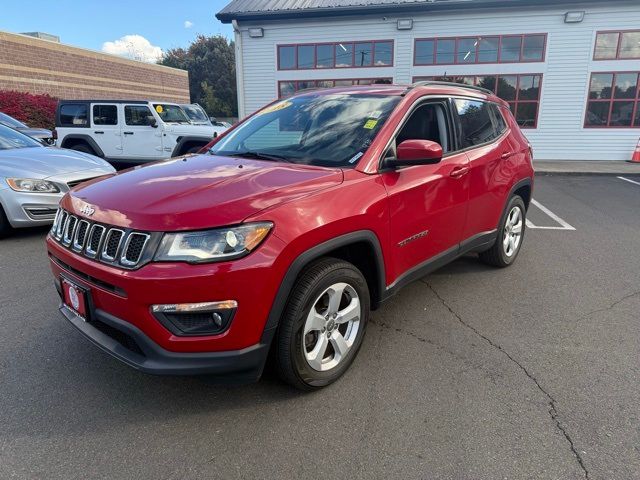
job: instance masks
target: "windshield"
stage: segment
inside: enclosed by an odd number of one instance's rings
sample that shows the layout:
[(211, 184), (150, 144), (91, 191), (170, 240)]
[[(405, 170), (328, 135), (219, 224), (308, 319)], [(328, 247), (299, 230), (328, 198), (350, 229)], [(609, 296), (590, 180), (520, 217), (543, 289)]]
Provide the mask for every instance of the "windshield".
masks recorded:
[(177, 105), (167, 104), (153, 104), (154, 108), (162, 120), (166, 123), (190, 123), (190, 121), (186, 114), (181, 107)]
[(14, 149), (32, 147), (42, 147), (42, 144), (28, 136), (3, 125), (0, 125), (0, 150)]
[(197, 105), (182, 105), (182, 108), (192, 122), (197, 123), (209, 123), (209, 119), (203, 109)]
[(25, 124), (8, 115), (1, 112), (0, 113), (0, 123), (8, 126), (14, 128), (29, 128)]
[(309, 94), (277, 102), (255, 115), (218, 142), (210, 150), (211, 154), (240, 156), (244, 153), (251, 157), (277, 157), (284, 161), (301, 164), (342, 167), (353, 167), (357, 161), (366, 151), (394, 108), (400, 102), (400, 97), (365, 94)]

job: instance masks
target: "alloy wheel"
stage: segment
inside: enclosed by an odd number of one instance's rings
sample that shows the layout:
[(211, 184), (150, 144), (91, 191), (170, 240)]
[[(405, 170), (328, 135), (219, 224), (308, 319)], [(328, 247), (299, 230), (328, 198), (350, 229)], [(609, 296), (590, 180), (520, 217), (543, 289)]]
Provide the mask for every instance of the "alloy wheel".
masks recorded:
[(315, 299), (306, 319), (302, 339), (304, 356), (309, 366), (316, 371), (327, 371), (336, 367), (344, 360), (354, 344), (360, 327), (361, 313), (362, 306), (356, 290), (349, 284), (341, 282), (332, 285), (326, 289)]
[(519, 206), (514, 206), (509, 213), (506, 220), (503, 233), (503, 247), (505, 255), (510, 258), (517, 252), (521, 242), (524, 223), (524, 218), (522, 210)]

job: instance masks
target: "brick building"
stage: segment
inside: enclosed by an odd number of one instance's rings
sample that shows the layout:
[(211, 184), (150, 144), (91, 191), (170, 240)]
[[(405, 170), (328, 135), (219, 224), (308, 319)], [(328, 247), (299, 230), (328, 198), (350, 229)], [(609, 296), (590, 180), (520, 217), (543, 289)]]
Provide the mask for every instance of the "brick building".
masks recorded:
[(0, 31), (0, 90), (13, 90), (39, 94), (48, 94), (54, 97), (69, 99), (91, 98), (128, 99), (150, 99), (172, 101), (186, 103), (190, 102), (188, 75), (187, 71), (132, 60), (23, 35), (9, 33)]

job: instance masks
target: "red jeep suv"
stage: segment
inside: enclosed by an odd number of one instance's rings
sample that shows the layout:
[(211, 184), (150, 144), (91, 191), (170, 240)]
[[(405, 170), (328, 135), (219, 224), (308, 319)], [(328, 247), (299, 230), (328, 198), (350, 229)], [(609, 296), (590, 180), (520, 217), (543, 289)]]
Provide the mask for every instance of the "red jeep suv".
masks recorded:
[(205, 374), (237, 381), (254, 381), (260, 378), (269, 350), (283, 380), (308, 391), (332, 383), (351, 365), (362, 343), (371, 311), (410, 282), (464, 254), (476, 251), (482, 261), (503, 268), (513, 263), (522, 245), (526, 213), (533, 189), (532, 151), (505, 102), (483, 88), (425, 81), (412, 86), (378, 85), (306, 91), (266, 106), (216, 139), (207, 153), (171, 159), (81, 185), (65, 196), (46, 243), (63, 315), (93, 343), (120, 360), (146, 373), (188, 375)]

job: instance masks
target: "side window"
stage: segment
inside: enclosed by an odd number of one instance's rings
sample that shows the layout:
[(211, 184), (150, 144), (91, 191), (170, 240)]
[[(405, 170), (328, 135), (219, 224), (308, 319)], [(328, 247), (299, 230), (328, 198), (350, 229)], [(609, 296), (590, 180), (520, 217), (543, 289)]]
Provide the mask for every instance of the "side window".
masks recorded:
[(125, 121), (126, 125), (135, 126), (149, 126), (152, 122), (153, 116), (150, 110), (147, 106), (137, 105), (135, 106), (127, 105), (124, 110), (125, 112)]
[[(450, 151), (450, 139), (447, 116), (447, 111), (444, 105), (440, 103), (427, 103), (418, 107), (411, 115), (398, 134), (396, 138), (395, 146), (406, 140), (411, 140), (416, 139), (433, 141), (439, 143), (442, 147), (445, 153)], [(395, 154), (395, 152), (390, 153)]]
[(60, 109), (60, 122), (62, 126), (77, 127), (88, 127), (88, 108), (86, 104), (63, 104)]
[(93, 105), (93, 121), (94, 125), (118, 125), (117, 109), (117, 105)]
[(460, 121), (461, 130), (459, 138), (461, 148), (467, 148), (486, 143), (494, 139), (498, 136), (492, 121), (488, 103), (480, 101), (456, 99), (455, 103)]
[(502, 109), (496, 104), (490, 104), (490, 108), (493, 114), (495, 122), (495, 126), (497, 131), (497, 135), (502, 135), (507, 129), (507, 125), (503, 115)]

